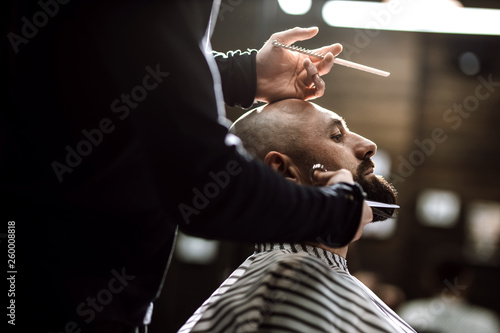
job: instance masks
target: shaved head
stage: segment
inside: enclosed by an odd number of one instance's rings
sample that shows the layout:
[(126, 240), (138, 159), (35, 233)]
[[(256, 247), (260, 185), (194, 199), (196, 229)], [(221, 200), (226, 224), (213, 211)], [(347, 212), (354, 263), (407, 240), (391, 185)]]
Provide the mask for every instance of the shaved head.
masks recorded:
[(278, 151), (291, 157), (299, 165), (312, 164), (311, 157), (307, 156), (305, 142), (304, 124), (310, 122), (311, 114), (315, 111), (314, 104), (306, 101), (295, 99), (287, 99), (263, 106), (249, 111), (239, 118), (230, 128), (230, 132), (240, 138), (246, 150), (259, 159), (263, 160), (266, 154), (271, 151)]

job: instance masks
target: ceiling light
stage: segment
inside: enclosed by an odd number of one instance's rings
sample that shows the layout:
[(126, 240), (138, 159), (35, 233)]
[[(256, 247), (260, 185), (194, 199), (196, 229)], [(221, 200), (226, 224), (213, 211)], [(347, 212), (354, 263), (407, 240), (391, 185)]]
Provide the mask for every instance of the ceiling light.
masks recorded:
[(310, 9), (312, 4), (312, 0), (278, 0), (279, 5), (283, 12), (290, 15), (303, 15), (307, 13)]
[(322, 11), (323, 19), (328, 25), (336, 27), (387, 30), (463, 34), (492, 35), (500, 35), (500, 10), (494, 9), (472, 8), (461, 7), (457, 1), (441, 0), (423, 0), (419, 1), (405, 0), (394, 0), (382, 3), (363, 1), (335, 1), (329, 0), (323, 6)]

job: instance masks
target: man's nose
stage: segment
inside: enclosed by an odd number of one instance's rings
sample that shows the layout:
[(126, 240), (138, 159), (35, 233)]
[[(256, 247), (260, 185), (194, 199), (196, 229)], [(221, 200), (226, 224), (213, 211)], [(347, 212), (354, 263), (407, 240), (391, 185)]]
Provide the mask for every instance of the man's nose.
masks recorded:
[(355, 154), (358, 159), (363, 160), (369, 158), (371, 158), (375, 154), (377, 150), (377, 146), (374, 142), (363, 137), (357, 134), (353, 133), (355, 136)]

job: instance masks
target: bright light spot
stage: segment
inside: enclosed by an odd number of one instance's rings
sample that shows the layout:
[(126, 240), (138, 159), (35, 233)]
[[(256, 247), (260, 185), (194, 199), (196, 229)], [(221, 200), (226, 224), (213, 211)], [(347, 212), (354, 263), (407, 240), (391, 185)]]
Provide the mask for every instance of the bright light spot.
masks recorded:
[[(463, 7), (463, 6), (460, 1), (454, 0), (419, 0), (419, 5), (423, 5), (428, 6), (432, 8), (439, 7), (443, 7), (447, 8), (452, 7)], [(381, 2), (386, 3), (393, 3), (410, 2), (414, 0), (412, 0), (384, 0)]]
[(427, 226), (447, 228), (453, 227), (457, 223), (460, 210), (460, 200), (457, 194), (451, 191), (439, 190), (426, 190), (419, 195), (417, 202), (417, 215), (422, 223)]
[(462, 7), (460, 3), (454, 1), (420, 0), (422, 1), (406, 0), (389, 1), (384, 3), (364, 1), (336, 1), (330, 0), (323, 5), (322, 12), (323, 19), (327, 24), (335, 27), (356, 28), (375, 30), (386, 30), (465, 34), (500, 35), (500, 10), (496, 9), (470, 8)]
[(187, 235), (180, 233), (179, 234), (176, 241), (176, 247), (174, 253), (179, 260), (186, 263), (197, 264), (209, 264), (213, 262), (216, 257), (218, 250), (219, 242), (212, 240), (208, 240)]
[(466, 252), (471, 258), (481, 262), (486, 262), (490, 261), (494, 262), (498, 262), (499, 258), (495, 258), (495, 253), (498, 257), (498, 250), (500, 243), (500, 203), (494, 202), (479, 201), (471, 204), (468, 208), (468, 212), (466, 222), (467, 241)]
[(372, 157), (372, 159), (375, 165), (375, 174), (380, 175), (386, 178), (390, 175), (391, 167), (391, 160), (390, 156), (385, 150), (381, 149), (377, 149), (377, 150), (376, 154)]
[(474, 53), (470, 52), (466, 52), (462, 54), (461, 54), (459, 58), (459, 66), (463, 73), (470, 76), (475, 75), (479, 73), (481, 67), (479, 58)]
[(279, 5), (283, 12), (290, 15), (303, 15), (307, 13), (310, 9), (312, 4), (312, 0), (278, 0)]
[(364, 227), (362, 237), (366, 238), (387, 239), (391, 237), (394, 233), (396, 229), (396, 218), (391, 218), (383, 221), (375, 222), (369, 224)]

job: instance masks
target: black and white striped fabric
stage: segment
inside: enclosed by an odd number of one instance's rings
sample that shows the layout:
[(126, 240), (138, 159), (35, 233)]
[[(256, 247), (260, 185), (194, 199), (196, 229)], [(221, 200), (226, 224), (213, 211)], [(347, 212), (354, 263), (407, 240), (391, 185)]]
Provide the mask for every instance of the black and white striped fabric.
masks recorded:
[(197, 332), (297, 332), (303, 333), (322, 332), (416, 332), (373, 293), (357, 279), (349, 273), (346, 260), (342, 257), (314, 246), (299, 244), (256, 244), (256, 251), (238, 268), (223, 283), (202, 305), (180, 329), (178, 333)]

